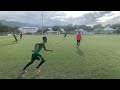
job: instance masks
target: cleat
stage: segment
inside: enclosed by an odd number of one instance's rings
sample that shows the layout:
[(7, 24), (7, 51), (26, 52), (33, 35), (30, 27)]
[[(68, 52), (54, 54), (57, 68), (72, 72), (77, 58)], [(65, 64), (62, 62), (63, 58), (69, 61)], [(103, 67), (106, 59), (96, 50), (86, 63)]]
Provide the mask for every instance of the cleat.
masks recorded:
[(27, 70), (26, 69), (22, 69), (23, 74), (24, 73), (27, 73)]
[(37, 73), (38, 72), (41, 72), (40, 68), (36, 68)]

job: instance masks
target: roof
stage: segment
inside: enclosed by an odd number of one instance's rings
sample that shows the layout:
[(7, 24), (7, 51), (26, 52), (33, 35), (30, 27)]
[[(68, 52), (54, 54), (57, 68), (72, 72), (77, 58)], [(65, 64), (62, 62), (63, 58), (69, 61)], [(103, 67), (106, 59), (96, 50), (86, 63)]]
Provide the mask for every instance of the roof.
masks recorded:
[(59, 32), (57, 31), (46, 31), (49, 32)]
[(86, 31), (84, 29), (80, 29), (78, 30), (74, 30), (77, 31)]
[(102, 30), (106, 31), (115, 31), (115, 29), (108, 27), (107, 27)]

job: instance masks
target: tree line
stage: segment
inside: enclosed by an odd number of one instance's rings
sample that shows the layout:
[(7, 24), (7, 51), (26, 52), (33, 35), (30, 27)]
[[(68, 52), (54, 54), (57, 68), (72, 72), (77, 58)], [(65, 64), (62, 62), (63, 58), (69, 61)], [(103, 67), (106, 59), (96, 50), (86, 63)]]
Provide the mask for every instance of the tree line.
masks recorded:
[[(65, 30), (64, 31), (68, 32), (72, 32), (76, 30), (82, 29), (86, 31), (90, 32), (96, 29), (102, 30), (103, 29), (107, 26), (109, 26), (111, 28), (116, 29), (116, 33), (120, 34), (120, 24), (118, 23), (116, 24), (109, 24), (105, 26), (102, 26), (102, 24), (97, 24), (92, 26), (84, 25), (76, 25), (70, 24), (62, 26), (58, 25), (53, 26), (49, 27), (49, 28), (52, 28), (52, 30), (57, 31), (59, 31), (61, 28)], [(18, 33), (21, 32), (17, 29), (20, 27), (12, 27), (5, 25), (4, 25), (0, 23), (0, 32), (14, 32)], [(48, 31), (48, 28), (48, 27), (44, 27), (42, 28), (38, 28), (40, 29), (36, 32), (41, 33), (42, 29), (44, 32), (44, 33)]]
[(0, 32), (14, 32), (18, 33), (21, 32), (17, 29), (20, 27), (12, 27), (5, 25), (4, 25), (0, 23)]
[[(104, 26), (101, 24), (97, 24), (92, 26), (82, 25), (76, 25), (70, 24), (62, 26), (58, 25), (53, 26), (49, 27), (52, 28), (53, 31), (59, 31), (61, 28), (65, 30), (65, 32), (74, 32), (76, 30), (82, 29), (88, 32), (90, 32), (96, 29), (102, 30), (106, 27), (109, 26), (111, 28), (116, 29), (116, 33), (120, 34), (120, 24), (119, 23), (117, 24), (108, 24)], [(44, 33), (49, 30), (48, 27), (44, 27), (43, 29), (40, 29), (37, 31), (40, 32), (43, 30), (44, 32)]]

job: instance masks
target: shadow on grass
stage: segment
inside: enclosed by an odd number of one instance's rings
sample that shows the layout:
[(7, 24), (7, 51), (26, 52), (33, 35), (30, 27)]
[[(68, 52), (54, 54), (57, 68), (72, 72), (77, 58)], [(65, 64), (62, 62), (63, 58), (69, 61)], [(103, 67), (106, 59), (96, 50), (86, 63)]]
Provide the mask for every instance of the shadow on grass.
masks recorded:
[(36, 75), (32, 77), (31, 78), (31, 79), (35, 79), (41, 75), (39, 74)]
[(11, 42), (13, 43), (5, 44), (0, 45), (1, 46), (6, 46), (16, 44), (15, 42)]
[(23, 74), (26, 74), (24, 73), (20, 73), (17, 77), (16, 79), (24, 79), (23, 76)]
[(76, 47), (77, 51), (77, 54), (81, 56), (84, 56), (84, 54), (82, 50), (81, 51), (79, 47)]

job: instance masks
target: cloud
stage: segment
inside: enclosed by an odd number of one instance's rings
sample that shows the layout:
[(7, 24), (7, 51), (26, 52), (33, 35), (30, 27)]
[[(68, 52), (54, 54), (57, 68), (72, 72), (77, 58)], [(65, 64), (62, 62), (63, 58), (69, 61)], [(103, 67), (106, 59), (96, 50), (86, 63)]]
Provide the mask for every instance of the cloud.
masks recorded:
[[(120, 21), (120, 11), (43, 11), (43, 24), (46, 25), (50, 26), (51, 25), (61, 25), (72, 24), (70, 23), (75, 24), (79, 24), (83, 25), (81, 24), (89, 25), (101, 23), (102, 24), (112, 23), (116, 23)], [(42, 24), (42, 11), (0, 11), (0, 20), (16, 21), (24, 23), (30, 23), (40, 25)]]
[(102, 17), (98, 19), (98, 22), (102, 22), (100, 23), (107, 25), (105, 24), (109, 24), (120, 23), (120, 11), (114, 11), (110, 12), (111, 13), (104, 15), (106, 16), (102, 16)]
[(111, 12), (109, 11), (101, 11), (97, 12), (91, 12), (84, 15), (80, 17), (75, 18), (74, 21), (76, 21), (76, 23), (83, 24), (89, 24), (87, 25), (91, 24), (95, 24), (96, 23), (97, 24), (98, 23), (98, 19), (107, 14)]

